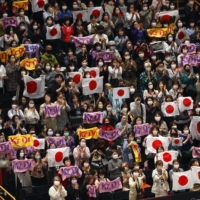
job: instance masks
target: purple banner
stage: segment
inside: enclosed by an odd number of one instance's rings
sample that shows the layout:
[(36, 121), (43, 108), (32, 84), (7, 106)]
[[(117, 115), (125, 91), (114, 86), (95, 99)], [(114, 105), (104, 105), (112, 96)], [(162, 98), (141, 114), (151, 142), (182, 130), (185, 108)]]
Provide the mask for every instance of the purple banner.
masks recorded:
[(192, 157), (195, 158), (200, 158), (200, 148), (196, 147), (193, 147), (192, 153)]
[(0, 19), (2, 20), (2, 25), (3, 29), (4, 29), (9, 26), (15, 26), (16, 28), (17, 24), (18, 26), (17, 19), (16, 17), (8, 17)]
[(118, 190), (122, 188), (122, 186), (121, 179), (119, 178), (116, 179), (112, 181), (102, 182), (99, 183), (99, 193), (112, 192), (116, 190)]
[(184, 56), (181, 58), (182, 66), (186, 65), (187, 64), (191, 65), (192, 66), (198, 66), (200, 63), (200, 54), (195, 54), (191, 55), (188, 55)]
[[(26, 157), (32, 153), (33, 151), (34, 153), (34, 149), (35, 150), (33, 146), (24, 148), (23, 149), (25, 153), (25, 157)], [(10, 157), (11, 160), (16, 159), (16, 157), (17, 149), (12, 149), (12, 150), (9, 157)]]
[(94, 185), (90, 185), (88, 189), (88, 193), (89, 197), (93, 197), (96, 198), (96, 186)]
[(37, 44), (24, 44), (25, 50), (25, 51), (28, 55), (29, 58), (35, 58), (39, 59), (39, 45)]
[(12, 152), (13, 148), (12, 147), (12, 143), (10, 142), (2, 142), (4, 143), (0, 143), (0, 154), (7, 154)]
[(58, 147), (56, 148), (66, 147), (66, 143), (65, 138), (64, 136), (60, 137), (46, 137), (47, 144), (48, 146), (53, 143)]
[(107, 63), (111, 62), (114, 57), (115, 57), (115, 53), (113, 52), (99, 52), (101, 53), (96, 53), (96, 60), (100, 59), (100, 58), (104, 60), (105, 63)]
[(101, 112), (95, 112), (89, 113), (91, 112), (85, 112), (83, 115), (83, 123), (86, 124), (87, 124), (102, 123), (103, 121), (103, 113)]
[(151, 128), (149, 124), (143, 124), (139, 125), (135, 125), (134, 127), (135, 137), (139, 137), (144, 136), (149, 134), (150, 128)]
[(45, 116), (45, 118), (53, 118), (59, 115), (60, 115), (60, 107), (57, 105), (53, 105), (49, 106), (45, 106), (44, 110)]
[(75, 176), (79, 178), (82, 176), (82, 172), (78, 167), (74, 166), (69, 166), (71, 167), (62, 167), (59, 171), (58, 173), (62, 176), (62, 179), (63, 181), (66, 180), (66, 179), (72, 177), (70, 176)]
[(74, 39), (75, 46), (81, 46), (83, 44), (89, 45), (87, 44), (93, 44), (93, 42), (95, 37), (94, 33), (93, 35), (91, 35), (84, 37), (77, 37), (73, 36), (73, 41)]
[(186, 54), (195, 54), (196, 52), (196, 45), (192, 43), (190, 44), (181, 44), (179, 47), (178, 52), (181, 53), (181, 50), (183, 46), (187, 46), (188, 48), (188, 53)]
[(26, 172), (28, 169), (28, 171), (32, 171), (35, 165), (35, 163), (33, 159), (30, 159), (26, 160), (13, 160), (12, 163), (13, 168), (14, 172)]
[(99, 138), (105, 139), (105, 140), (109, 141), (113, 141), (120, 136), (121, 136), (120, 130), (118, 129), (113, 130), (111, 131), (107, 131), (100, 129), (99, 134)]

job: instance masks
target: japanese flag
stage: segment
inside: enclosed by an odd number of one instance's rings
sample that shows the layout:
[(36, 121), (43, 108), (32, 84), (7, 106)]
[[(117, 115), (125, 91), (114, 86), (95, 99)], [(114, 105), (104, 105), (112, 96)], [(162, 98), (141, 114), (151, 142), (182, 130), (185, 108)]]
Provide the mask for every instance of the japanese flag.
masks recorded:
[(102, 93), (103, 89), (103, 77), (98, 77), (96, 78), (84, 78), (82, 82), (83, 94), (86, 95), (97, 93)]
[(46, 39), (49, 40), (60, 39), (61, 37), (61, 29), (59, 24), (56, 24), (50, 27), (47, 26)]
[(93, 68), (88, 69), (90, 70), (87, 69), (88, 72), (89, 70), (91, 78), (94, 78), (99, 77), (99, 68), (97, 67), (93, 67)]
[(200, 117), (198, 116), (193, 116), (191, 121), (189, 129), (190, 129), (190, 133), (191, 133), (193, 139), (200, 140)]
[(193, 166), (192, 169), (192, 174), (194, 182), (195, 183), (196, 183), (200, 184), (200, 167)]
[(69, 76), (73, 78), (73, 82), (78, 86), (80, 86), (82, 81), (82, 73), (80, 72), (69, 72)]
[(158, 153), (158, 160), (163, 160), (161, 161), (165, 164), (169, 164), (172, 165), (173, 160), (177, 159), (178, 153), (178, 151), (166, 151)]
[(87, 22), (88, 18), (88, 14), (86, 10), (82, 10), (78, 11), (73, 11), (73, 16), (74, 22), (75, 22), (77, 18), (81, 18), (84, 22)]
[(64, 157), (68, 157), (69, 155), (69, 147), (65, 147), (63, 148), (49, 149), (48, 152), (48, 166), (51, 167), (59, 166), (63, 165), (63, 159)]
[(156, 150), (158, 146), (163, 146), (165, 151), (169, 150), (168, 149), (169, 143), (169, 139), (166, 137), (147, 137), (146, 145), (147, 147), (147, 151), (151, 153), (156, 153)]
[(45, 149), (45, 139), (42, 139), (34, 138), (34, 149)]
[(96, 18), (97, 21), (101, 21), (102, 17), (102, 16), (104, 12), (102, 7), (88, 7), (88, 22), (90, 22), (90, 15), (93, 14)]
[(164, 116), (170, 117), (179, 115), (179, 113), (177, 105), (173, 102), (164, 102), (166, 103), (162, 104), (162, 109)]
[(180, 28), (177, 34), (176, 35), (176, 40), (177, 44), (181, 44), (186, 36), (187, 37), (188, 37), (188, 33), (187, 33), (185, 28)]
[(194, 181), (192, 176), (192, 172), (190, 169), (189, 171), (181, 172), (173, 172), (172, 177), (173, 182), (173, 186), (172, 190), (175, 191), (180, 190), (189, 189), (193, 188)]
[(127, 87), (117, 87), (119, 88), (114, 88), (113, 91), (113, 99), (120, 99), (129, 98), (130, 96), (129, 88)]
[(182, 146), (183, 145), (182, 142), (183, 144), (183, 139), (181, 138), (172, 138), (172, 146)]
[(190, 110), (193, 109), (193, 101), (191, 97), (179, 97), (178, 100), (178, 104), (180, 112), (182, 112), (186, 110)]
[(41, 11), (43, 11), (44, 7), (45, 4), (49, 2), (46, 0), (32, 0), (31, 3), (32, 7), (32, 11), (33, 13)]
[(30, 98), (31, 99), (35, 99), (42, 98), (44, 96), (45, 92), (45, 77), (44, 75), (36, 79), (34, 79), (27, 75), (24, 75), (24, 82), (25, 88), (23, 94), (25, 96)]

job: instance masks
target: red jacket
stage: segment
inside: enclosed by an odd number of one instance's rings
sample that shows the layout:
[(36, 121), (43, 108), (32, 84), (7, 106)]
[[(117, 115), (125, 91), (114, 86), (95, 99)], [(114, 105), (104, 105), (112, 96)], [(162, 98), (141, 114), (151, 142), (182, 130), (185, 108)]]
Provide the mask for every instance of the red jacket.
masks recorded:
[(74, 34), (74, 31), (72, 26), (66, 27), (67, 26), (62, 26), (61, 29), (63, 37), (63, 42), (70, 42), (70, 36)]

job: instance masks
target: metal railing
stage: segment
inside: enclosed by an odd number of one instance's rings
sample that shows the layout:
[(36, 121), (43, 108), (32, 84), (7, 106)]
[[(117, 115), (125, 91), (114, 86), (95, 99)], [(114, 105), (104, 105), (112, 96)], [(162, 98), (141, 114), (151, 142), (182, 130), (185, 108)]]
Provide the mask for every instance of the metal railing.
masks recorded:
[[(16, 200), (16, 198), (11, 195), (6, 189), (1, 186), (0, 185), (0, 189), (2, 189), (8, 196), (14, 200)], [(1, 195), (0, 198), (3, 200), (5, 200)]]
[(196, 4), (198, 4), (200, 7), (200, 4), (198, 0), (194, 0)]

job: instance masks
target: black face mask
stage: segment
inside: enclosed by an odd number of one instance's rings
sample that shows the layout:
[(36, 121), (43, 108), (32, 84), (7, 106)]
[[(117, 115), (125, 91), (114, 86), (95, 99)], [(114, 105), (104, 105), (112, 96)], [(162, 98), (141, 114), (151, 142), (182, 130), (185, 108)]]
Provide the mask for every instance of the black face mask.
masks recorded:
[(111, 124), (109, 123), (105, 123), (106, 126), (109, 126)]
[(52, 54), (52, 50), (47, 50), (45, 51), (49, 54)]
[(186, 72), (190, 72), (190, 69), (185, 69)]
[(104, 31), (100, 30), (102, 31), (98, 31), (99, 34), (103, 34)]
[(41, 73), (42, 75), (42, 70), (40, 69), (38, 69), (37, 68), (36, 73), (40, 75)]

